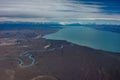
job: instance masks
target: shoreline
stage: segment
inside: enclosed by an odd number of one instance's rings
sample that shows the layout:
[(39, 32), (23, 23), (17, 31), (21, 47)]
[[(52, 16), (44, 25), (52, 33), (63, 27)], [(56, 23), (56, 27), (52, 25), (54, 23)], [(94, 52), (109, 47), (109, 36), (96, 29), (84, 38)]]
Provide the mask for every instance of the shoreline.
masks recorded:
[[(1, 51), (0, 52), (1, 56), (0, 63), (0, 76), (5, 76), (1, 79), (4, 80), (9, 80), (7, 79), (6, 78), (7, 75), (6, 70), (8, 70), (8, 69), (15, 72), (15, 80), (19, 80), (17, 79), (24, 80), (30, 80), (37, 76), (42, 75), (48, 75), (54, 76), (61, 80), (80, 80), (78, 79), (86, 80), (86, 76), (88, 79), (89, 80), (96, 80), (101, 79), (99, 80), (105, 79), (109, 80), (112, 78), (114, 79), (112, 80), (117, 80), (116, 75), (117, 72), (118, 74), (118, 78), (120, 78), (119, 74), (120, 72), (120, 54), (104, 51), (98, 50), (83, 46), (81, 46), (62, 40), (50, 40), (40, 37), (36, 39), (35, 37), (41, 35), (39, 34), (44, 35), (56, 32), (56, 30), (49, 29), (47, 30), (43, 29), (45, 30), (35, 31), (23, 31), (19, 32), (19, 38), (13, 35), (17, 33), (17, 31), (9, 32), (7, 33), (11, 34), (10, 39), (17, 38), (19, 44), (12, 45), (6, 46), (0, 46)], [(5, 32), (0, 35), (1, 37), (5, 37), (6, 36), (6, 32)], [(34, 58), (35, 60), (34, 65), (25, 67), (28, 63), (28, 65), (33, 64)], [(30, 54), (21, 54), (26, 51), (30, 52)], [(18, 63), (18, 58), (20, 58), (23, 60), (20, 62)], [(21, 65), (23, 66), (21, 68), (20, 64)], [(1, 35), (4, 34), (4, 36)], [(41, 49), (42, 51), (42, 52), (40, 51)], [(36, 35), (31, 35), (34, 34)]]
[[(59, 31), (54, 33), (43, 36), (42, 38), (53, 40), (65, 40), (65, 41), (73, 43), (81, 46), (85, 46), (99, 50), (107, 51), (111, 52), (115, 52), (120, 53), (119, 44), (120, 44), (118, 40), (120, 39), (120, 35), (116, 33), (104, 31), (101, 31), (86, 27), (85, 28), (83, 27), (84, 28), (78, 27), (77, 28), (75, 27), (70, 28), (68, 27), (66, 28), (60, 29)], [(114, 36), (113, 38), (110, 36)]]

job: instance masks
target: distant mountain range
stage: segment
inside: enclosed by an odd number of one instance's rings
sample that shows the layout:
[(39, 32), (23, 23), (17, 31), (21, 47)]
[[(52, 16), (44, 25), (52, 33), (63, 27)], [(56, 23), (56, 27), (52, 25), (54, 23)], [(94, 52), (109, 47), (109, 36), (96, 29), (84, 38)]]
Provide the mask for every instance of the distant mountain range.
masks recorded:
[(87, 24), (73, 23), (68, 24), (54, 23), (49, 22), (45, 23), (41, 23), (27, 22), (0, 22), (0, 30), (6, 30), (19, 29), (17, 30), (24, 29), (34, 29), (47, 28), (45, 27), (50, 28), (62, 28), (66, 26), (70, 27), (68, 26), (82, 27), (88, 27), (100, 30), (104, 31), (108, 31), (113, 32), (120, 33), (120, 25), (116, 25), (104, 24)]

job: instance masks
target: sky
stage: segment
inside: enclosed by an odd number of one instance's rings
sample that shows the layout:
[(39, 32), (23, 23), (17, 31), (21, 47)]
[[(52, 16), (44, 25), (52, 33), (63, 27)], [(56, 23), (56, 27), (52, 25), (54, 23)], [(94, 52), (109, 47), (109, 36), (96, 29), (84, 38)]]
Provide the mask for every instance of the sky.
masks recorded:
[(117, 0), (100, 0), (102, 1), (96, 0), (0, 0), (0, 21), (15, 21), (15, 22), (19, 21), (24, 22), (58, 22), (62, 24), (74, 22), (78, 22), (83, 23), (88, 22), (86, 23), (92, 22), (96, 22), (103, 23), (101, 22), (112, 24), (120, 24), (120, 10), (119, 1)]

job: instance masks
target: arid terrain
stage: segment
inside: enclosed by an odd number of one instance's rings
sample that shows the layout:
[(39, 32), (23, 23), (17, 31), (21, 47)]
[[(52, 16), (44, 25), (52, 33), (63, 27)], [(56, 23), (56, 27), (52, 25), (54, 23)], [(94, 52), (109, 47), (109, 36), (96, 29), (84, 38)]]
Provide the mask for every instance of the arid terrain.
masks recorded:
[(65, 41), (55, 40), (48, 40), (41, 37), (45, 35), (52, 33), (57, 31), (59, 29), (42, 28), (38, 30), (26, 30), (28, 29), (22, 30), (4, 30), (0, 31), (0, 80), (120, 80), (120, 54), (118, 53), (114, 53), (105, 51), (97, 50), (90, 48), (82, 46), (79, 46)]

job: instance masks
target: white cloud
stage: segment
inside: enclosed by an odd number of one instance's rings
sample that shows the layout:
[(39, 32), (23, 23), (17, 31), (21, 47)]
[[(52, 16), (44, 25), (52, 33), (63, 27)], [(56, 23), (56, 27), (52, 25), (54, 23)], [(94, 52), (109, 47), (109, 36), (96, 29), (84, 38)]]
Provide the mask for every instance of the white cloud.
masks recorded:
[(76, 3), (69, 0), (0, 0), (0, 21), (5, 20), (3, 21), (7, 20), (16, 21), (14, 20), (19, 21), (33, 21), (35, 20), (41, 22), (55, 20), (60, 21), (64, 20), (68, 20), (69, 22), (69, 19), (109, 19), (107, 20), (116, 19), (116, 20), (120, 19), (120, 15), (112, 14), (111, 15), (107, 14), (103, 14), (100, 8), (102, 6), (96, 5), (92, 5), (84, 4), (80, 3), (82, 4), (74, 4)]

